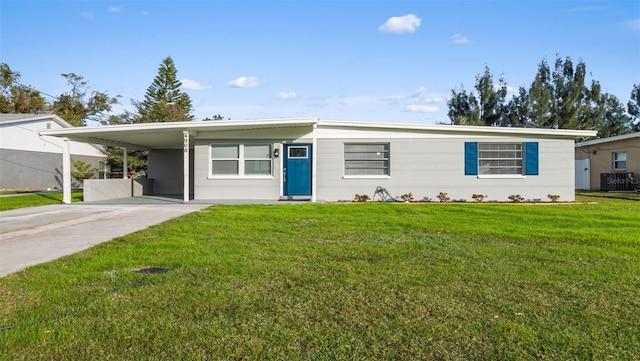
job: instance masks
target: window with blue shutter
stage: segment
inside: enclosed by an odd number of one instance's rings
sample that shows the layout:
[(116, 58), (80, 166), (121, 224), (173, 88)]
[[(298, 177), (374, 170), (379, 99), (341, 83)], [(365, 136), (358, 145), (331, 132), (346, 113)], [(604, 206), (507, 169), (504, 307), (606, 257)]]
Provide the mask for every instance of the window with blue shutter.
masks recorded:
[(539, 175), (538, 142), (510, 143), (489, 143), (465, 142), (465, 175)]

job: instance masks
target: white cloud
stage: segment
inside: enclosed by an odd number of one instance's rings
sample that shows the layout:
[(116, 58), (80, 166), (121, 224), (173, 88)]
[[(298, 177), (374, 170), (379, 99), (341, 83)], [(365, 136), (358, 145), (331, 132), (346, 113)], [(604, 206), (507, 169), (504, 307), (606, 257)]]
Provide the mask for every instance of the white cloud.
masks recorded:
[(623, 27), (628, 28), (626, 29), (639, 30), (640, 28), (640, 19), (635, 19), (637, 20), (628, 21), (623, 23)]
[(117, 13), (121, 12), (121, 8), (117, 7), (108, 7), (107, 11), (110, 13)]
[(242, 76), (238, 78), (227, 82), (227, 86), (231, 87), (240, 88), (251, 88), (259, 86), (262, 82), (258, 79), (254, 77), (246, 77)]
[(196, 80), (193, 80), (185, 78), (180, 80), (182, 84), (182, 88), (192, 90), (197, 90), (208, 89), (212, 88), (212, 86), (206, 82), (200, 82)]
[(467, 44), (470, 42), (468, 38), (462, 34), (459, 33), (452, 36), (451, 35), (451, 39), (454, 44)]
[(94, 19), (94, 14), (89, 12), (84, 11), (80, 13), (80, 17), (81, 16), (88, 19)]
[(280, 100), (292, 100), (297, 98), (297, 94), (294, 92), (280, 92), (276, 94), (276, 98)]
[(408, 112), (414, 112), (425, 113), (436, 112), (440, 110), (439, 107), (427, 105), (419, 105), (414, 104), (406, 106), (406, 110)]
[(419, 28), (421, 24), (421, 19), (416, 16), (412, 14), (402, 16), (398, 17), (392, 17), (387, 20), (384, 24), (379, 27), (379, 31), (387, 33), (393, 33), (398, 34), (415, 32)]

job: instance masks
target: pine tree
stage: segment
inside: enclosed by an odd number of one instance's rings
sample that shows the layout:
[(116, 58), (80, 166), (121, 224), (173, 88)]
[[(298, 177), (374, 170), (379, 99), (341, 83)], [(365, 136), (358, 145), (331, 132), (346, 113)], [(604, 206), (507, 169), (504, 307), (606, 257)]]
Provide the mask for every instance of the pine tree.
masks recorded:
[(136, 104), (139, 114), (138, 123), (164, 122), (187, 121), (193, 120), (192, 110), (192, 104), (189, 95), (183, 92), (179, 89), (182, 84), (177, 78), (177, 70), (171, 57), (167, 57), (163, 61), (158, 69), (158, 73), (153, 82), (147, 90), (144, 101), (140, 103)]

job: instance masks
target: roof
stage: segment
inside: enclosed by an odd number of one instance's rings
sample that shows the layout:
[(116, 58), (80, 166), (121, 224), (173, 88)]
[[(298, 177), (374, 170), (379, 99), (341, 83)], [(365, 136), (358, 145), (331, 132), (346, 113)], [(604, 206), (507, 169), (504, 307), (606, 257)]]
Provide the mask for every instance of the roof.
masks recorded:
[(74, 141), (92, 143), (136, 149), (168, 149), (183, 148), (183, 132), (188, 132), (193, 135), (206, 131), (266, 129), (289, 127), (315, 126), (319, 128), (343, 128), (394, 131), (470, 134), (494, 134), (540, 136), (550, 138), (560, 138), (575, 139), (596, 136), (596, 131), (503, 127), (461, 126), (455, 125), (434, 125), (336, 121), (328, 120), (322, 120), (312, 117), (305, 118), (286, 118), (222, 121), (174, 122), (134, 124), (93, 127), (77, 127), (70, 129), (60, 129), (42, 130), (40, 134), (52, 136), (66, 137)]
[(602, 138), (588, 141), (584, 142), (577, 143), (575, 147), (580, 147), (593, 145), (607, 143), (612, 142), (629, 139), (636, 138), (640, 138), (640, 132), (636, 132), (634, 133), (630, 133), (606, 138)]
[(73, 126), (58, 116), (54, 114), (34, 114), (12, 113), (0, 113), (0, 125), (21, 123), (39, 120), (52, 120), (59, 124), (62, 128), (72, 128)]

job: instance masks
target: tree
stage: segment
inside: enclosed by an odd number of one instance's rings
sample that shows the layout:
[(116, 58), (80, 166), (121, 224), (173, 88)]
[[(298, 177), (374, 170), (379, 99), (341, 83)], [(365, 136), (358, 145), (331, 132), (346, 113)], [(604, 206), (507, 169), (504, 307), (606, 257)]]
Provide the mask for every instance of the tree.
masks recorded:
[(585, 85), (586, 65), (580, 60), (574, 69), (573, 63), (570, 57), (566, 57), (564, 61), (558, 57), (555, 63), (555, 68), (552, 76), (552, 80), (554, 87), (553, 111), (550, 124), (552, 128), (574, 129), (578, 129), (577, 117), (581, 106), (584, 93)]
[(91, 165), (81, 160), (72, 159), (71, 161), (72, 169), (70, 173), (71, 177), (77, 180), (78, 182), (83, 183), (85, 179), (90, 179), (95, 175), (96, 171)]
[(523, 127), (532, 127), (529, 114), (530, 103), (529, 105), (530, 98), (528, 92), (524, 87), (519, 87), (519, 93), (513, 97), (505, 107), (506, 117), (504, 125), (508, 126)]
[(487, 65), (483, 74), (476, 76), (476, 85), (475, 87), (478, 93), (480, 117), (480, 125), (495, 126), (503, 125), (503, 116), (505, 108), (505, 100), (507, 92), (507, 88), (504, 79), (500, 77), (497, 85), (494, 85), (493, 77)]
[(636, 84), (633, 88), (629, 102), (627, 104), (627, 111), (630, 116), (630, 120), (633, 124), (634, 131), (640, 131), (640, 84)]
[(604, 113), (598, 125), (598, 138), (603, 138), (625, 134), (629, 133), (633, 131), (632, 125), (623, 105), (618, 99), (618, 98), (610, 94), (605, 94), (605, 102)]
[(182, 84), (177, 78), (177, 70), (171, 57), (167, 57), (163, 61), (158, 69), (158, 73), (152, 84), (147, 90), (144, 101), (140, 103), (134, 103), (138, 111), (139, 115), (137, 123), (161, 122), (172, 121), (189, 121), (193, 120), (191, 99), (188, 94), (179, 90)]
[(135, 151), (127, 150), (127, 162), (128, 170), (123, 170), (123, 148), (107, 147), (107, 163), (109, 164), (111, 172), (127, 172), (131, 170), (138, 172), (139, 171), (147, 170), (147, 165), (148, 151)]
[(591, 130), (597, 130), (603, 119), (607, 102), (607, 94), (602, 94), (600, 83), (597, 81), (593, 80), (590, 88), (585, 88), (583, 102), (578, 117), (578, 129)]
[(454, 90), (451, 91), (451, 98), (446, 102), (449, 108), (448, 115), (451, 121), (451, 124), (458, 125), (477, 125), (479, 121), (479, 117), (478, 102), (473, 93), (469, 92), (469, 94), (463, 87), (459, 93)]
[(47, 104), (45, 100), (39, 92), (29, 87), (19, 83), (21, 75), (18, 71), (12, 71), (6, 63), (0, 63), (0, 113), (35, 113), (46, 110)]
[(110, 97), (107, 93), (93, 90), (87, 99), (88, 86), (83, 77), (72, 73), (61, 74), (66, 79), (71, 88), (70, 91), (59, 96), (53, 103), (51, 108), (52, 112), (59, 116), (75, 127), (86, 125), (87, 121), (93, 121), (102, 122), (107, 117), (106, 113), (111, 111), (113, 105), (118, 104), (118, 98), (121, 96)]
[(543, 59), (538, 66), (538, 70), (529, 90), (527, 97), (528, 126), (535, 127), (550, 127), (552, 123), (551, 117), (552, 119), (553, 109), (552, 102), (554, 91), (551, 82), (551, 73), (546, 59)]
[(493, 78), (488, 67), (485, 67), (485, 72), (481, 75), (477, 75), (475, 88), (477, 92), (477, 96), (471, 92), (467, 92), (464, 88), (459, 92), (452, 90), (451, 97), (447, 103), (449, 108), (448, 114), (452, 124), (463, 125), (475, 125), (498, 126), (503, 124), (506, 118), (505, 113), (506, 84), (503, 78), (501, 77), (497, 86), (494, 85)]

